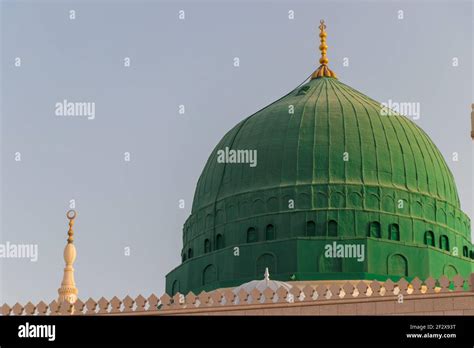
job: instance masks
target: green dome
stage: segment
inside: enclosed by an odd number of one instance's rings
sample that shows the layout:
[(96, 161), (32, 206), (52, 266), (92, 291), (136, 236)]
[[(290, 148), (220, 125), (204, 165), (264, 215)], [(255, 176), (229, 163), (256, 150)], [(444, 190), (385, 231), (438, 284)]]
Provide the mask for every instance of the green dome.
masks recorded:
[[(269, 268), (273, 278), (282, 281), (331, 279), (335, 280), (364, 279), (370, 280), (402, 277), (437, 278), (444, 274), (451, 278), (457, 273), (465, 277), (472, 272), (474, 263), (469, 218), (462, 212), (454, 179), (440, 152), (421, 128), (404, 116), (381, 116), (381, 104), (337, 80), (324, 63), (309, 82), (239, 123), (225, 135), (210, 155), (197, 184), (191, 214), (183, 227), (182, 263), (166, 276), (167, 293), (208, 290), (234, 286), (262, 277), (265, 268)], [(356, 260), (349, 254), (341, 258), (326, 251), (328, 247), (358, 250), (366, 254)], [(240, 151), (240, 158), (227, 157), (234, 151)]]
[[(220, 200), (246, 193), (270, 189), (318, 184), (357, 185), (376, 187), (389, 187), (411, 193), (416, 193), (442, 201), (459, 209), (459, 199), (453, 177), (440, 152), (423, 130), (404, 116), (381, 116), (381, 104), (333, 78), (322, 77), (313, 80), (239, 123), (223, 137), (210, 156), (198, 182), (193, 203), (193, 214)], [(228, 149), (257, 151), (257, 165), (253, 168), (247, 164), (218, 164), (218, 150)]]

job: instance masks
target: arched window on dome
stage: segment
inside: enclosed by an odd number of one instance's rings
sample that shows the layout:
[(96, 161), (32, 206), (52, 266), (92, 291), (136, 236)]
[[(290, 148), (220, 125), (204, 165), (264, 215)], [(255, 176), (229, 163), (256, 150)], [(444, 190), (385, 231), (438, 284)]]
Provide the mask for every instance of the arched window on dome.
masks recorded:
[(470, 258), (473, 259), (474, 259), (474, 250), (471, 250), (470, 253)]
[(381, 226), (379, 222), (375, 221), (369, 223), (369, 229), (368, 233), (369, 237), (380, 238), (381, 238)]
[(274, 240), (275, 238), (275, 229), (273, 225), (271, 224), (270, 224), (266, 226), (265, 239), (268, 240)]
[(306, 93), (310, 90), (311, 86), (306, 85), (299, 89), (296, 95), (296, 96), (305, 95), (306, 95)]
[(217, 271), (215, 266), (211, 264), (211, 265), (206, 266), (204, 270), (203, 271), (202, 280), (202, 284), (205, 285), (210, 284), (216, 281), (217, 279)]
[(392, 240), (399, 241), (400, 239), (399, 225), (394, 223), (389, 225), (389, 239)]
[(306, 226), (306, 235), (312, 237), (316, 235), (316, 229), (315, 222), (313, 221), (307, 221)]
[(251, 227), (247, 230), (247, 243), (253, 243), (258, 241), (258, 236), (256, 231), (255, 228)]
[(447, 236), (445, 235), (441, 235), (440, 238), (440, 248), (444, 250), (449, 251), (449, 240)]
[(172, 294), (170, 295), (175, 295), (176, 293), (180, 291), (179, 280), (174, 280), (172, 284), (172, 290), (171, 288)]
[(338, 229), (337, 222), (335, 220), (332, 220), (328, 221), (328, 236), (337, 236), (338, 234)]
[(456, 268), (456, 267), (451, 264), (445, 264), (445, 266), (443, 268), (443, 275), (445, 275), (449, 279), (453, 279), (453, 277), (460, 273), (458, 271)]
[(192, 258), (193, 256), (193, 252), (192, 248), (189, 248), (188, 251), (188, 259)]
[(216, 239), (216, 249), (222, 249), (224, 246), (224, 239), (222, 235), (223, 234), (217, 234)]
[(186, 260), (186, 254), (187, 253), (183, 252), (182, 257), (182, 262), (185, 262)]
[(394, 254), (389, 257), (388, 262), (388, 275), (399, 276), (404, 276), (404, 277), (408, 276), (408, 261), (406, 257), (400, 254)]
[(433, 231), (426, 231), (424, 237), (424, 244), (427, 245), (431, 246), (435, 246), (435, 240)]
[(463, 256), (465, 257), (469, 257), (469, 250), (467, 246), (464, 246), (463, 249)]
[(205, 253), (209, 253), (211, 250), (211, 244), (209, 239), (206, 239), (204, 243), (204, 251)]

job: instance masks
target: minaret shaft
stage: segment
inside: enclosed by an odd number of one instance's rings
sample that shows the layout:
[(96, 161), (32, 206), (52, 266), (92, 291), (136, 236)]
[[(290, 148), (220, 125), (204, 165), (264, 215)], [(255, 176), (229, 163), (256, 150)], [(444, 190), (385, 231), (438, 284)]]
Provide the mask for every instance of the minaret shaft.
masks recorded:
[(74, 270), (73, 265), (76, 258), (76, 251), (75, 247), (73, 243), (74, 239), (74, 229), (73, 231), (74, 220), (76, 216), (76, 212), (74, 210), (70, 210), (67, 214), (69, 221), (68, 242), (64, 250), (64, 260), (66, 265), (64, 269), (63, 278), (61, 286), (58, 290), (59, 297), (58, 299), (59, 303), (66, 301), (72, 304), (76, 302), (77, 298), (78, 290), (76, 287), (74, 277)]

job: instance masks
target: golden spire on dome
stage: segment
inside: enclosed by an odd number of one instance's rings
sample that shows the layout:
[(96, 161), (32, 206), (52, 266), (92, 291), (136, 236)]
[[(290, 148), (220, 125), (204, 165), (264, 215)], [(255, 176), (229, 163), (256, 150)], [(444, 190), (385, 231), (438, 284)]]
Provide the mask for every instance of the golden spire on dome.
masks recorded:
[(73, 229), (74, 221), (77, 215), (75, 210), (69, 210), (66, 215), (69, 220), (69, 226), (67, 244), (64, 250), (64, 260), (66, 264), (64, 271), (63, 278), (61, 286), (58, 290), (59, 296), (58, 301), (60, 304), (65, 301), (66, 301), (72, 304), (76, 302), (77, 298), (78, 290), (75, 285), (73, 264), (76, 258), (76, 251), (75, 247), (73, 243), (74, 239), (74, 233)]
[(319, 47), (321, 53), (321, 57), (319, 61), (320, 65), (318, 69), (312, 74), (311, 79), (315, 79), (321, 77), (330, 77), (337, 78), (336, 74), (327, 66), (328, 62), (328, 59), (326, 55), (327, 50), (328, 46), (327, 47), (326, 40), (327, 34), (325, 30), (326, 26), (323, 19), (322, 21), (321, 19), (319, 27), (320, 31), (319, 35), (321, 43)]

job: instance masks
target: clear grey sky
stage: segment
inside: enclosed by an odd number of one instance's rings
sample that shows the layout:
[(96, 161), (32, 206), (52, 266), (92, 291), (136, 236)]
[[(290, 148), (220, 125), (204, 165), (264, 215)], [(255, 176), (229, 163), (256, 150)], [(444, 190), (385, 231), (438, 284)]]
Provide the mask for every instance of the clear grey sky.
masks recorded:
[[(442, 152), (455, 176), (463, 210), (473, 217), (472, 146), (470, 135), (470, 106), (474, 99), (472, 89), (472, 32), (473, 14), (471, 1), (254, 1), (28, 1), (3, 1), (1, 5), (1, 216), (0, 243), (39, 244), (38, 262), (21, 259), (0, 259), (0, 304), (55, 299), (61, 281), (67, 228), (66, 213), (70, 199), (76, 199), (76, 246), (79, 253), (75, 266), (80, 299), (157, 293), (163, 294), (165, 274), (180, 263), (182, 226), (189, 214), (196, 182), (211, 150), (224, 134), (239, 121), (296, 87), (317, 67), (319, 41), (317, 27), (321, 18), (326, 19), (329, 64), (343, 82), (379, 101), (420, 102), (422, 119), (416, 121), (430, 136)], [(96, 102), (95, 119), (55, 116), (55, 104), (64, 100)], [(131, 68), (123, 67), (124, 57), (131, 57)], [(240, 57), (240, 68), (233, 67), (233, 57)], [(69, 20), (69, 10), (76, 10), (76, 20)], [(131, 162), (124, 162), (124, 152), (131, 152)], [(185, 20), (177, 19), (180, 9), (185, 10)], [(452, 152), (459, 152), (459, 162), (452, 161)], [(185, 115), (177, 113), (180, 104), (185, 105)], [(185, 209), (179, 209), (178, 200), (185, 199)], [(125, 247), (131, 247), (131, 256), (124, 256)], [(21, 58), (21, 67), (15, 67), (15, 57)], [(16, 152), (21, 153), (21, 162), (14, 161)], [(343, 67), (343, 57), (349, 58), (349, 66)], [(453, 57), (458, 57), (459, 65), (452, 67)], [(398, 10), (404, 11), (404, 19), (398, 19)], [(287, 18), (290, 10), (294, 11), (294, 20)]]

